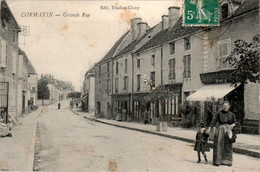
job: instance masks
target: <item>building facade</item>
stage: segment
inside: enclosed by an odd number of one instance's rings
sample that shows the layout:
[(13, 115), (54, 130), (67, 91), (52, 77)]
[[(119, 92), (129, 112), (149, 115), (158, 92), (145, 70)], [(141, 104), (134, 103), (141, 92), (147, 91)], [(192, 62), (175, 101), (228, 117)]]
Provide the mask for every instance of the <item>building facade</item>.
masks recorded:
[[(234, 41), (240, 39), (251, 42), (254, 36), (259, 33), (259, 0), (229, 1), (225, 0), (220, 2), (220, 19), (221, 23), (219, 27), (212, 28), (196, 27), (182, 27), (182, 18), (179, 7), (170, 7), (168, 15), (163, 15), (160, 23), (154, 27), (150, 28), (138, 18), (133, 19), (131, 23), (131, 29), (116, 43), (105, 57), (95, 65), (96, 80), (95, 84), (96, 92), (95, 96), (96, 110), (97, 114), (102, 113), (115, 117), (116, 113), (125, 110), (128, 116), (139, 121), (143, 121), (145, 109), (149, 111), (149, 119), (153, 120), (163, 115), (168, 122), (173, 123), (180, 123), (181, 118), (190, 118), (192, 125), (196, 125), (197, 121), (204, 120), (208, 125), (214, 115), (210, 108), (209, 102), (212, 97), (220, 102), (227, 100), (231, 103), (231, 111), (235, 113), (237, 120), (242, 126), (242, 131), (248, 133), (259, 133), (259, 87), (259, 83), (249, 83), (236, 87), (230, 86), (228, 78), (233, 69), (224, 61), (234, 48)], [(145, 98), (151, 91), (160, 86), (166, 87), (171, 96), (167, 97), (163, 104), (155, 102), (151, 102)], [(190, 106), (194, 107), (187, 113), (182, 110)], [(127, 46), (120, 46), (123, 44)]]

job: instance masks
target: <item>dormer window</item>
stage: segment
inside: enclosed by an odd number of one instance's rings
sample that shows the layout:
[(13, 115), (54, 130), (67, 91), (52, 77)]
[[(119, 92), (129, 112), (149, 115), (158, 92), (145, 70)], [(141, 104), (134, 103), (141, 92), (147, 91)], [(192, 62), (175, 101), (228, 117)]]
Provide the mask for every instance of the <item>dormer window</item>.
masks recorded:
[(229, 15), (229, 8), (227, 2), (225, 5), (224, 3), (221, 7), (221, 16), (222, 20), (227, 19)]

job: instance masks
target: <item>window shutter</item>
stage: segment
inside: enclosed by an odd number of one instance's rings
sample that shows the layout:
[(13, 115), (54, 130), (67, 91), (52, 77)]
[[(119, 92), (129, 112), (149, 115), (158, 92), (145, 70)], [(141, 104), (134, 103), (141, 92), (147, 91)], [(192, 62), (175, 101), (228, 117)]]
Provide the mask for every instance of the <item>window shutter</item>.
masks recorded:
[(23, 72), (22, 74), (23, 70), (23, 55), (19, 55), (19, 67), (18, 69), (19, 75), (18, 75), (21, 79), (23, 76)]
[(172, 71), (173, 75), (173, 79), (176, 79), (175, 67), (176, 61), (175, 63), (175, 59), (173, 59), (173, 66)]
[(185, 55), (183, 59), (184, 67), (184, 75), (183, 73), (184, 77), (185, 79), (186, 77), (186, 63), (187, 65), (186, 61), (186, 57)]
[(187, 56), (188, 58), (188, 77), (192, 76), (191, 75), (191, 55)]
[(1, 40), (1, 60), (0, 58), (1, 62), (1, 67), (6, 67), (7, 66), (6, 61), (6, 54), (7, 56), (6, 51), (7, 51), (6, 42), (5, 40)]
[(17, 57), (15, 52), (13, 52), (12, 55), (12, 73), (15, 74), (16, 74), (16, 65), (17, 61), (16, 63), (17, 59), (16, 57)]

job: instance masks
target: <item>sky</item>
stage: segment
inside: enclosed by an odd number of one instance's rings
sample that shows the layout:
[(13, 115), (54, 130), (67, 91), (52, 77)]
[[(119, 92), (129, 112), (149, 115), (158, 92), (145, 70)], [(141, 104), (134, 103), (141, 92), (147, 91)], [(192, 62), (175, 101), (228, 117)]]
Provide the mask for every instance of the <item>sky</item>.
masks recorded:
[[(51, 74), (56, 78), (65, 81), (70, 81), (74, 85), (76, 90), (80, 91), (86, 71), (106, 55), (108, 51), (121, 36), (130, 29), (130, 19), (134, 17), (141, 17), (143, 21), (148, 23), (151, 27), (157, 24), (161, 21), (161, 16), (168, 13), (168, 7), (173, 6), (180, 6), (180, 0), (148, 1), (105, 1), (101, 0), (83, 1), (47, 1), (25, 0), (6, 0), (15, 18), (22, 29), (27, 25), (27, 37), (22, 34), (19, 37), (19, 47), (24, 50), (39, 75), (44, 74)], [(31, 13), (36, 13), (49, 12), (53, 12), (53, 17), (33, 17), (28, 15)], [(125, 7), (129, 6), (133, 9), (126, 10), (122, 9), (114, 9), (110, 6)], [(78, 13), (80, 17), (73, 17), (63, 16), (63, 14), (75, 14)], [(82, 13), (89, 14), (89, 17), (82, 17)], [(106, 6), (110, 9), (101, 9), (101, 6)]]

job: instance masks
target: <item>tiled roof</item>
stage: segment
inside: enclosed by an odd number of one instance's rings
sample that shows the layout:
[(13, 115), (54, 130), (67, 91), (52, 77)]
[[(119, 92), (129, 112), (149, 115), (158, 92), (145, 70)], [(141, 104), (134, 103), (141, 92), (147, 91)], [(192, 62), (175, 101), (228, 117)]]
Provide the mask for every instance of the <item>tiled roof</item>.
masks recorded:
[[(136, 52), (140, 52), (147, 49), (160, 45), (161, 45), (177, 38), (185, 36), (193, 33), (202, 29), (204, 28), (200, 27), (183, 27), (182, 24), (182, 15), (177, 22), (172, 28), (166, 29), (161, 31), (156, 35), (149, 41), (146, 44), (136, 51)], [(259, 0), (245, 0), (238, 8), (234, 13), (233, 17), (238, 16), (245, 13), (259, 8)]]
[(119, 56), (129, 52), (133, 49), (134, 49), (134, 47), (144, 39), (156, 26), (153, 27), (147, 30), (145, 34), (141, 37), (138, 39), (136, 39), (129, 44), (122, 50), (117, 54), (115, 55), (118, 56)]
[(114, 45), (104, 57), (104, 58), (101, 59), (96, 65), (101, 63), (112, 58), (117, 49), (117, 48), (121, 43), (125, 37), (126, 37), (129, 32), (130, 31), (127, 32), (121, 36), (121, 37)]
[(85, 74), (86, 75), (90, 73), (95, 73), (95, 69), (94, 66), (88, 70)]
[(156, 34), (154, 37), (143, 46), (135, 52), (139, 52), (152, 47), (157, 46), (175, 39), (183, 36), (188, 35), (197, 31), (201, 29), (201, 27), (182, 27), (182, 17), (180, 17), (176, 24), (171, 28), (167, 29), (165, 29)]
[(259, 8), (259, 0), (245, 0), (236, 11), (235, 11), (233, 16), (237, 16), (245, 13)]

